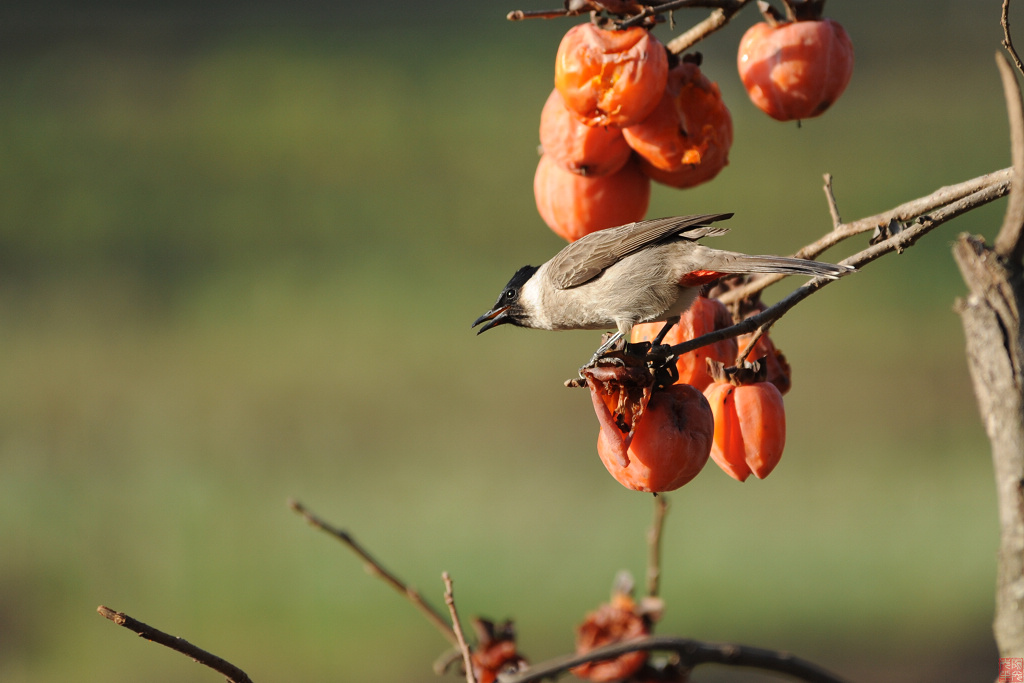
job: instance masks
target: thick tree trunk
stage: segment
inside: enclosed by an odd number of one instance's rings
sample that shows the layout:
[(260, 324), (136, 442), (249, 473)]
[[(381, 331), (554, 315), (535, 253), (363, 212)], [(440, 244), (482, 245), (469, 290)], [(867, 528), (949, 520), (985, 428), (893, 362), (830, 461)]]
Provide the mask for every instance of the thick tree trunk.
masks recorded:
[(997, 491), (1001, 536), (998, 560), (994, 632), (1001, 657), (1024, 657), (1024, 392), (1022, 365), (1024, 353), (1020, 315), (1024, 292), (1020, 266), (1004, 260), (977, 237), (961, 235), (952, 251), (970, 291), (967, 297), (958, 301), (956, 307), (964, 325), (967, 359), (981, 415), (991, 444)]

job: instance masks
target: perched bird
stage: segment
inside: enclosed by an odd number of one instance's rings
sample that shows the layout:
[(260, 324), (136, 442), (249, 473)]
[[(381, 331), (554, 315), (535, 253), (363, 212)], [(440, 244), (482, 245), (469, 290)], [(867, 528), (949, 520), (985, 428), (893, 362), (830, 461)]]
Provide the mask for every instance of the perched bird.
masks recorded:
[(733, 216), (729, 213), (664, 218), (642, 221), (594, 232), (566, 246), (542, 266), (524, 266), (515, 273), (492, 308), (474, 321), (473, 327), (483, 324), (477, 334), (502, 324), (546, 330), (616, 329), (617, 333), (596, 352), (595, 358), (621, 337), (627, 337), (637, 323), (675, 319), (691, 305), (703, 285), (727, 274), (780, 273), (836, 278), (853, 271), (853, 267), (787, 257), (745, 254), (713, 249), (697, 243), (699, 238), (723, 235), (729, 229), (708, 225)]

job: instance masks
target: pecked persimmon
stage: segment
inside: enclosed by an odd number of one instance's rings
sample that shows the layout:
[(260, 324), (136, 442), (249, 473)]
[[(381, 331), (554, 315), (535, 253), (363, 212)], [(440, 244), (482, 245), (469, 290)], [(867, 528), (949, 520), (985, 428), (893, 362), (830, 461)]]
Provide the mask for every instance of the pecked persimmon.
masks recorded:
[(743, 483), (752, 473), (759, 479), (765, 478), (779, 462), (785, 443), (785, 415), (782, 395), (772, 383), (762, 381), (738, 386), (726, 381), (715, 381), (704, 391), (714, 416), (714, 437), (710, 456), (726, 473)]
[(604, 30), (590, 23), (574, 25), (561, 40), (556, 56), (555, 86), (562, 96), (566, 107), (587, 125), (596, 126), (610, 125), (623, 127), (639, 123), (653, 110), (662, 96), (668, 78), (668, 57), (664, 47), (646, 28), (634, 27), (622, 30)]
[[(675, 345), (732, 325), (732, 318), (727, 308), (717, 299), (698, 296), (690, 307), (680, 316), (680, 320), (668, 331), (662, 343), (668, 345)], [(729, 364), (735, 360), (737, 353), (737, 341), (731, 337), (680, 355), (676, 362), (679, 377), (678, 382), (691, 385), (701, 391), (711, 383), (712, 379), (708, 372), (706, 358)], [(660, 322), (636, 324), (631, 330), (631, 343), (653, 341), (665, 323)]]
[(540, 121), (540, 142), (544, 153), (572, 172), (591, 177), (605, 175), (618, 171), (629, 159), (632, 152), (625, 140), (620, 129), (610, 126), (587, 126), (574, 117), (565, 106), (561, 96), (556, 89), (551, 92), (542, 110)]
[(641, 157), (644, 170), (652, 179), (677, 188), (691, 187), (712, 179), (728, 164), (728, 156), (733, 140), (732, 120), (717, 85), (706, 78), (696, 64), (684, 61), (670, 71), (664, 95), (649, 116), (639, 123), (623, 129), (623, 135), (627, 143)]
[(637, 162), (631, 160), (615, 173), (596, 177), (584, 177), (566, 170), (545, 153), (540, 159), (534, 180), (534, 191), (537, 208), (542, 218), (552, 230), (570, 242), (595, 231), (644, 219), (647, 210), (650, 194), (650, 180), (640, 169)]
[(740, 42), (737, 60), (739, 75), (752, 102), (771, 117), (781, 121), (799, 120), (819, 116), (836, 101), (845, 89), (851, 77), (854, 64), (853, 46), (846, 32), (840, 24), (830, 19), (821, 19), (772, 24), (765, 22), (757, 23), (746, 32)]
[[(614, 593), (610, 602), (587, 614), (584, 621), (576, 629), (576, 654), (584, 654), (600, 647), (646, 636), (650, 634), (650, 623), (641, 613), (632, 597), (624, 593)], [(576, 677), (600, 683), (625, 679), (638, 671), (648, 659), (648, 651), (642, 650), (619, 655), (616, 659), (584, 663), (570, 670)]]
[(715, 427), (711, 411), (707, 401), (700, 391), (686, 384), (677, 384), (653, 392), (635, 429), (627, 451), (627, 461), (624, 465), (619, 455), (621, 435), (603, 426), (598, 437), (598, 454), (609, 473), (622, 485), (633, 490), (648, 492), (661, 492), (675, 490), (692, 480), (706, 464), (711, 448)]

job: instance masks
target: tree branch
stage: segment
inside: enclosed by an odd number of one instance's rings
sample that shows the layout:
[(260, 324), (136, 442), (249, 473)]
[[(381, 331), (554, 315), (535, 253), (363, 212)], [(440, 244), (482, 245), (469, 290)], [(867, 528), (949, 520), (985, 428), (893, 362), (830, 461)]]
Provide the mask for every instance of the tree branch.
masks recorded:
[(311, 526), (326, 532), (339, 540), (364, 561), (367, 571), (381, 579), (410, 601), (416, 608), (420, 610), (451, 644), (458, 645), (458, 639), (455, 632), (440, 613), (426, 602), (416, 590), (403, 582), (396, 576), (386, 569), (361, 546), (354, 539), (349, 533), (331, 525), (306, 509), (301, 503), (294, 499), (289, 499), (288, 504), (290, 508), (302, 516)]
[(455, 634), (458, 646), (463, 658), (466, 679), (467, 683), (476, 683), (471, 654), (470, 649), (465, 639), (454, 601), (453, 584), (449, 574), (446, 571), (442, 573), (442, 577), (445, 587), (444, 597), (450, 613), (452, 624), (452, 628)]
[(230, 683), (252, 683), (247, 674), (243, 671), (229, 662), (182, 639), (171, 635), (137, 620), (121, 612), (115, 611), (102, 605), (97, 608), (97, 612), (102, 616), (136, 633), (146, 639), (164, 646), (185, 655), (225, 676)]
[(526, 671), (515, 675), (499, 677), (500, 683), (529, 683), (557, 677), (572, 668), (585, 663), (616, 658), (623, 654), (642, 650), (674, 652), (680, 657), (680, 667), (689, 669), (704, 664), (717, 664), (736, 667), (753, 668), (785, 674), (808, 683), (842, 683), (843, 679), (813, 663), (787, 653), (741, 645), (709, 643), (688, 639), (664, 636), (651, 636), (595, 649), (585, 654), (555, 659), (529, 667)]
[(1024, 67), (1012, 43), (1009, 27), (1009, 0), (1003, 0), (1002, 4), (1001, 17), (1000, 23), (1003, 29), (1004, 37), (1002, 43), (1003, 47), (1007, 50), (1013, 59), (1019, 71), (1024, 72)]
[(997, 53), (996, 60), (1003, 86), (1009, 120), (1013, 174), (1009, 200), (1002, 225), (994, 246), (996, 253), (1014, 263), (1020, 263), (1024, 254), (1024, 240), (1021, 235), (1024, 224), (1024, 112), (1022, 108), (1020, 89), (1015, 73), (1004, 56)]

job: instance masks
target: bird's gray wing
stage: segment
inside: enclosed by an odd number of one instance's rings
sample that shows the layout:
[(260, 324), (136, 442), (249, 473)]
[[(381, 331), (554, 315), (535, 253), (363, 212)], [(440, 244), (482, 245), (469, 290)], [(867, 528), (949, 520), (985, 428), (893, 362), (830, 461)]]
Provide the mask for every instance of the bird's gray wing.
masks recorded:
[(564, 248), (550, 262), (550, 275), (556, 287), (566, 289), (581, 285), (596, 277), (607, 268), (627, 256), (649, 245), (675, 235), (694, 240), (704, 237), (724, 234), (729, 229), (713, 227), (706, 224), (730, 218), (733, 213), (723, 213), (662, 218), (636, 222), (591, 233)]

